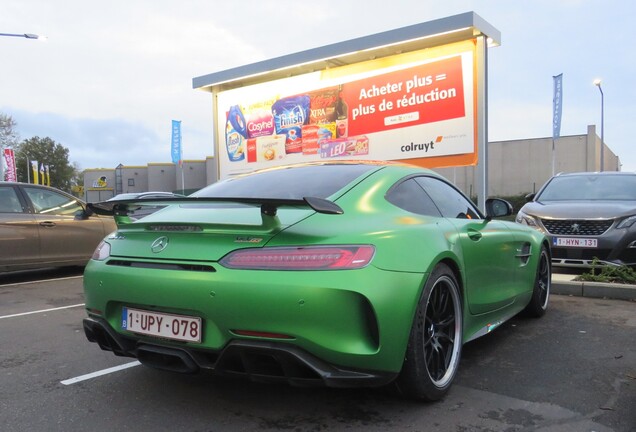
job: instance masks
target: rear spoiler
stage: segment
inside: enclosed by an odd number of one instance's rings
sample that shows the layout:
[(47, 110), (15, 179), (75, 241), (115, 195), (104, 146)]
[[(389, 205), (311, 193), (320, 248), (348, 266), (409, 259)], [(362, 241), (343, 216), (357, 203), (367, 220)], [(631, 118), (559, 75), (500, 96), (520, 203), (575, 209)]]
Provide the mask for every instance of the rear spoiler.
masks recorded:
[(308, 207), (319, 213), (328, 214), (343, 214), (344, 212), (340, 206), (329, 200), (316, 197), (305, 197), (301, 199), (253, 198), (198, 197), (166, 197), (168, 198), (150, 199), (136, 199), (109, 201), (86, 204), (89, 210), (99, 215), (112, 216), (128, 216), (129, 212), (144, 206), (163, 206), (184, 204), (186, 205), (212, 203), (233, 203), (260, 206), (261, 215), (275, 217), (277, 213), (278, 208), (282, 206), (293, 206)]

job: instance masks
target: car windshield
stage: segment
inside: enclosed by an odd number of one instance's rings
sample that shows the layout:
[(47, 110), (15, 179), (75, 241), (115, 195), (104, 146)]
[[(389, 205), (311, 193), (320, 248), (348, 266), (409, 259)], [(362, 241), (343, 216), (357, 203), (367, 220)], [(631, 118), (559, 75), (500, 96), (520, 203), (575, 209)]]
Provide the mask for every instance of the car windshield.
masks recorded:
[(621, 200), (632, 200), (636, 201), (636, 175), (571, 175), (553, 178), (536, 199), (541, 202), (558, 201)]
[(191, 195), (197, 197), (265, 198), (282, 199), (300, 199), (307, 197), (327, 198), (361, 175), (377, 168), (377, 166), (371, 165), (338, 164), (336, 165), (311, 165), (263, 171), (252, 174), (240, 176), (215, 183)]

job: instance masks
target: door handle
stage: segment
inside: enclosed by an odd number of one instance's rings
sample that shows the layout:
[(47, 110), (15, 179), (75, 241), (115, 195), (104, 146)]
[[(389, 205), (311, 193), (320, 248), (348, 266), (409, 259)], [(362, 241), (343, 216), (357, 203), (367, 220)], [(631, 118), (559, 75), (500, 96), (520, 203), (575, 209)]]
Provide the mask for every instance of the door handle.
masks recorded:
[(49, 228), (50, 227), (54, 227), (56, 226), (55, 222), (47, 221), (43, 221), (45, 222), (40, 222), (39, 225), (45, 227)]
[(468, 231), (468, 237), (472, 240), (477, 241), (481, 239), (482, 237), (482, 233), (476, 230), (470, 229)]

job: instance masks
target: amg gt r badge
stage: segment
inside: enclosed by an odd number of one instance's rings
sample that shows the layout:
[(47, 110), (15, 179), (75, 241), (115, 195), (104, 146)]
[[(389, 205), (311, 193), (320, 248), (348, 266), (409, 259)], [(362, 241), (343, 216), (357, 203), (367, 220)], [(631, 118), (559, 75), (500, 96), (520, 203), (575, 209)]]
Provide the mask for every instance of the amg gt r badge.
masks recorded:
[(252, 237), (236, 237), (235, 239), (235, 243), (258, 243), (262, 242), (263, 239), (262, 238)]

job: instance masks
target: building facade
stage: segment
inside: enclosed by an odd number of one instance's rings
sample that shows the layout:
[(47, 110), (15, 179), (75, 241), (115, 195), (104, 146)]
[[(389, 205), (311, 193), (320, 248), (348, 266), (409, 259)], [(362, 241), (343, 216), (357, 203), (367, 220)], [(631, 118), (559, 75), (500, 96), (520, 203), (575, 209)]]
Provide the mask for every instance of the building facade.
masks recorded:
[[(586, 134), (560, 137), (553, 142), (552, 138), (541, 138), (491, 142), (488, 146), (488, 195), (501, 197), (525, 194), (535, 192), (556, 172), (600, 171), (601, 149), (601, 142), (594, 125), (589, 125)], [(121, 193), (155, 191), (166, 191), (188, 194), (218, 180), (218, 166), (215, 157), (208, 157), (204, 160), (184, 160), (181, 166), (170, 163), (150, 163), (145, 166), (130, 166), (120, 165), (111, 169), (88, 169), (84, 171), (84, 199), (88, 202), (102, 201)], [(443, 168), (434, 170), (452, 182), (468, 196), (475, 197), (479, 179), (478, 166)], [(620, 158), (604, 144), (603, 149), (604, 171), (621, 171)]]
[(181, 165), (170, 163), (150, 163), (145, 166), (128, 166), (121, 164), (113, 169), (87, 169), (83, 172), (84, 190), (83, 199), (88, 202), (94, 202), (103, 201), (121, 193), (156, 191), (163, 191), (181, 193), (190, 193), (216, 181), (218, 177), (218, 171), (216, 160), (212, 157), (208, 157), (204, 160), (184, 160)]
[[(601, 141), (597, 134), (595, 125), (589, 125), (586, 134), (560, 137), (553, 142), (552, 138), (541, 138), (491, 142), (488, 146), (488, 196), (493, 197), (513, 196), (535, 192), (556, 173), (565, 172), (586, 172), (600, 171), (601, 149)], [(475, 196), (479, 178), (476, 166), (437, 169), (436, 171), (451, 181), (467, 195)], [(621, 171), (620, 158), (605, 144), (603, 148), (604, 171)]]

